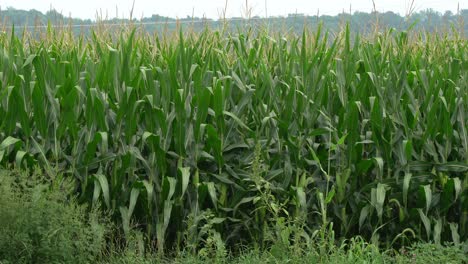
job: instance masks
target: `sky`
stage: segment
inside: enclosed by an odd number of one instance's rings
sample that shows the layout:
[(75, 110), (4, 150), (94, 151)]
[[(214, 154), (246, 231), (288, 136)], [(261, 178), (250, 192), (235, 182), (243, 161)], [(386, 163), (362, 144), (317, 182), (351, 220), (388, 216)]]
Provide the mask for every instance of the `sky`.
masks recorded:
[[(6, 0), (0, 0), (1, 10), (10, 7), (27, 10), (34, 9), (45, 12), (52, 8), (66, 16), (94, 19), (97, 13), (101, 13), (103, 17), (114, 18), (112, 17), (129, 18), (133, 0)], [(373, 8), (372, 0), (272, 0), (247, 0), (252, 16), (286, 16), (293, 13), (302, 13), (310, 15), (320, 14), (335, 15), (344, 11), (349, 12), (351, 7), (351, 12), (359, 11), (370, 12)], [(223, 10), (225, 6), (226, 0), (135, 0), (133, 18), (147, 17), (155, 14), (177, 18), (184, 18), (188, 16), (205, 17), (215, 19), (222, 17)], [(460, 2), (460, 9), (468, 9), (468, 1), (464, 0), (415, 0), (415, 12), (431, 8), (442, 13), (449, 10), (455, 13)], [(374, 0), (377, 11), (382, 12), (391, 11), (404, 15), (408, 9), (409, 3), (413, 0)], [(246, 0), (227, 0), (226, 17), (238, 17), (245, 16), (245, 10)]]

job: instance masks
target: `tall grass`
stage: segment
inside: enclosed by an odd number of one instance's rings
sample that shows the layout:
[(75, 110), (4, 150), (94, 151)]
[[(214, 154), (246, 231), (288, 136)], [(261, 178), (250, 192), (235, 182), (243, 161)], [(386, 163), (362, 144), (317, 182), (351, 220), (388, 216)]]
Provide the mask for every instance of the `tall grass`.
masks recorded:
[(78, 181), (76, 192), (83, 203), (99, 204), (110, 211), (127, 236), (132, 230), (141, 230), (159, 251), (181, 247), (194, 248), (211, 243), (216, 247), (248, 245), (259, 247), (311, 240), (320, 235), (333, 234), (338, 241), (358, 234), (380, 246), (397, 246), (420, 240), (460, 243), (468, 238), (468, 131), (468, 52), (466, 39), (453, 34), (449, 37), (430, 35), (423, 32), (398, 32), (390, 30), (369, 36), (352, 36), (347, 28), (334, 35), (320, 29), (297, 36), (242, 30), (235, 34), (207, 30), (201, 33), (149, 36), (135, 29), (109, 34), (102, 29), (88, 38), (49, 29), (42, 38), (18, 37), (12, 32), (0, 36), (0, 154), (1, 166), (29, 167), (40, 165), (46, 172), (54, 168)]

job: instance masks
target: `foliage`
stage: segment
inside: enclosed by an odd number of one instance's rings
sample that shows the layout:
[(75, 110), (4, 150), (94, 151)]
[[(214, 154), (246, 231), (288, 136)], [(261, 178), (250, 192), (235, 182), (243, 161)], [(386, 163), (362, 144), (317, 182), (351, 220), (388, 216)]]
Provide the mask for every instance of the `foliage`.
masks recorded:
[(10, 173), (0, 172), (0, 263), (86, 263), (96, 261), (103, 253), (106, 245), (105, 236), (108, 231), (103, 219), (95, 210), (88, 214), (83, 206), (78, 205), (73, 198), (67, 198), (64, 194), (69, 187), (70, 181), (63, 179), (54, 179), (57, 184), (53, 186), (42, 177), (35, 173), (30, 176), (26, 173), (18, 172)]
[[(295, 240), (291, 243), (284, 239), (284, 234), (294, 232), (294, 225), (286, 225), (281, 219), (270, 231), (275, 234), (279, 234), (277, 241), (270, 246), (268, 250), (261, 251), (247, 247), (237, 254), (228, 254), (216, 235), (202, 236), (206, 238), (198, 253), (194, 253), (188, 248), (172, 252), (169, 258), (153, 252), (145, 252), (141, 234), (131, 230), (126, 244), (120, 247), (113, 243), (107, 222), (96, 210), (89, 212), (82, 206), (77, 205), (74, 199), (66, 198), (66, 194), (73, 191), (72, 185), (61, 177), (44, 177), (36, 171), (32, 174), (18, 171), (11, 172), (1, 171), (0, 190), (0, 263), (100, 263), (255, 263), (353, 263), (357, 262), (376, 263), (467, 263), (468, 247), (467, 243), (458, 245), (448, 244), (443, 246), (435, 244), (419, 243), (407, 248), (403, 248), (398, 251), (390, 250), (381, 250), (374, 245), (367, 243), (359, 236), (335, 245), (332, 232), (322, 236), (317, 236), (310, 240)], [(200, 229), (206, 234), (218, 234), (210, 223), (215, 222), (212, 213), (207, 212), (202, 215), (207, 224)], [(210, 241), (219, 241), (213, 245)], [(107, 236), (106, 242), (102, 239)]]
[[(415, 264), (420, 263), (448, 263), (457, 264), (466, 263), (468, 252), (459, 246), (449, 245), (444, 246), (422, 243), (416, 245), (407, 251), (400, 253), (379, 250), (376, 246), (366, 243), (361, 239), (357, 238), (343, 244), (342, 246), (332, 248), (328, 254), (322, 255), (312, 246), (310, 250), (299, 253), (289, 250), (282, 250), (280, 256), (275, 256), (266, 251), (262, 252), (252, 250), (243, 252), (238, 256), (232, 256), (227, 258), (208, 261), (208, 263), (232, 263), (238, 264), (249, 263), (350, 263), (395, 263), (402, 264), (411, 263)], [(108, 263), (207, 263), (205, 259), (196, 256), (180, 254), (175, 258), (165, 260), (155, 256), (149, 256), (145, 257), (132, 255), (113, 255)]]
[(0, 166), (57, 168), (62, 175), (76, 180), (75, 190), (80, 202), (108, 209), (128, 240), (136, 230), (161, 254), (188, 245), (197, 252), (203, 244), (211, 243), (212, 249), (233, 248), (249, 245), (263, 249), (269, 248), (273, 241), (283, 241), (283, 246), (295, 245), (292, 241), (306, 240), (332, 233), (336, 239), (335, 243), (359, 235), (379, 246), (398, 247), (420, 240), (460, 244), (468, 238), (468, 143), (467, 128), (468, 86), (467, 41), (455, 31), (444, 37), (422, 32), (390, 31), (352, 38), (349, 26), (332, 38), (328, 32), (305, 30), (302, 36), (287, 34), (272, 34), (244, 29), (235, 34), (206, 30), (200, 33), (149, 36), (136, 29), (127, 29), (114, 36), (99, 28), (90, 38), (76, 38), (69, 32), (49, 29), (43, 39), (29, 38), (27, 33), (18, 39), (14, 32), (0, 36)]

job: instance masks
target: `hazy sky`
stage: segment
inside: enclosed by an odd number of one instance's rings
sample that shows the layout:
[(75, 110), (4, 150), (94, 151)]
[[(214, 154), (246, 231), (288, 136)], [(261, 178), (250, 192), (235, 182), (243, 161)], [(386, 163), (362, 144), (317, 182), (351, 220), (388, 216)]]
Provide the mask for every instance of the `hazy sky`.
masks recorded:
[[(117, 8), (119, 17), (129, 17), (133, 0), (19, 0), (0, 0), (0, 6), (3, 10), (8, 7), (13, 7), (17, 9), (35, 9), (44, 12), (48, 11), (52, 7), (67, 17), (70, 13), (73, 17), (88, 18), (94, 19), (97, 11), (101, 10), (103, 15), (107, 13), (109, 17), (115, 17)], [(295, 12), (315, 15), (319, 9), (321, 14), (334, 15), (343, 11), (349, 12), (350, 4), (352, 12), (357, 10), (368, 12), (372, 10), (372, 0), (265, 0), (247, 0), (252, 10), (252, 15), (265, 16), (265, 2), (267, 7), (268, 16), (286, 15)], [(135, 0), (134, 17), (138, 18), (155, 14), (166, 16), (184, 18), (193, 14), (199, 17), (219, 18), (225, 4), (225, 0)], [(468, 2), (464, 0), (415, 0), (416, 11), (432, 8), (441, 12), (449, 10), (455, 13), (459, 2), (461, 9), (468, 8)], [(404, 15), (411, 0), (375, 0), (377, 11), (392, 11)], [(227, 11), (227, 17), (243, 16), (246, 0), (228, 0)]]

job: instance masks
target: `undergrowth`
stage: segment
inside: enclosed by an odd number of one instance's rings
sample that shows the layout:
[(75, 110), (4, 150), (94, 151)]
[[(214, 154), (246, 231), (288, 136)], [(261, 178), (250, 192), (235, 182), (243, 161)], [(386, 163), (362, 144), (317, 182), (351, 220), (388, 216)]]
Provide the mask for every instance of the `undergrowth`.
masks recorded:
[[(213, 225), (218, 221), (210, 211), (204, 211), (195, 219), (188, 220), (191, 224), (197, 223), (198, 236), (193, 240), (194, 244), (183, 249), (179, 249), (164, 256), (157, 252), (144, 251), (147, 246), (142, 234), (133, 231), (126, 236), (125, 243), (118, 244), (119, 231), (113, 227), (102, 210), (78, 204), (77, 199), (69, 194), (73, 193), (73, 184), (62, 176), (50, 173), (45, 176), (37, 171), (31, 172), (16, 171), (0, 171), (0, 263), (183, 263), (347, 263), (467, 263), (468, 247), (467, 243), (456, 246), (452, 244), (440, 245), (425, 243), (420, 243), (398, 250), (389, 249), (383, 250), (359, 237), (339, 242), (335, 241), (331, 223), (316, 232), (310, 237), (305, 236), (302, 227), (296, 222), (289, 221), (287, 217), (274, 216), (276, 210), (268, 211), (269, 216), (264, 227), (268, 250), (260, 250), (256, 248), (246, 248), (236, 253), (229, 251)], [(266, 198), (263, 203), (273, 202)]]

